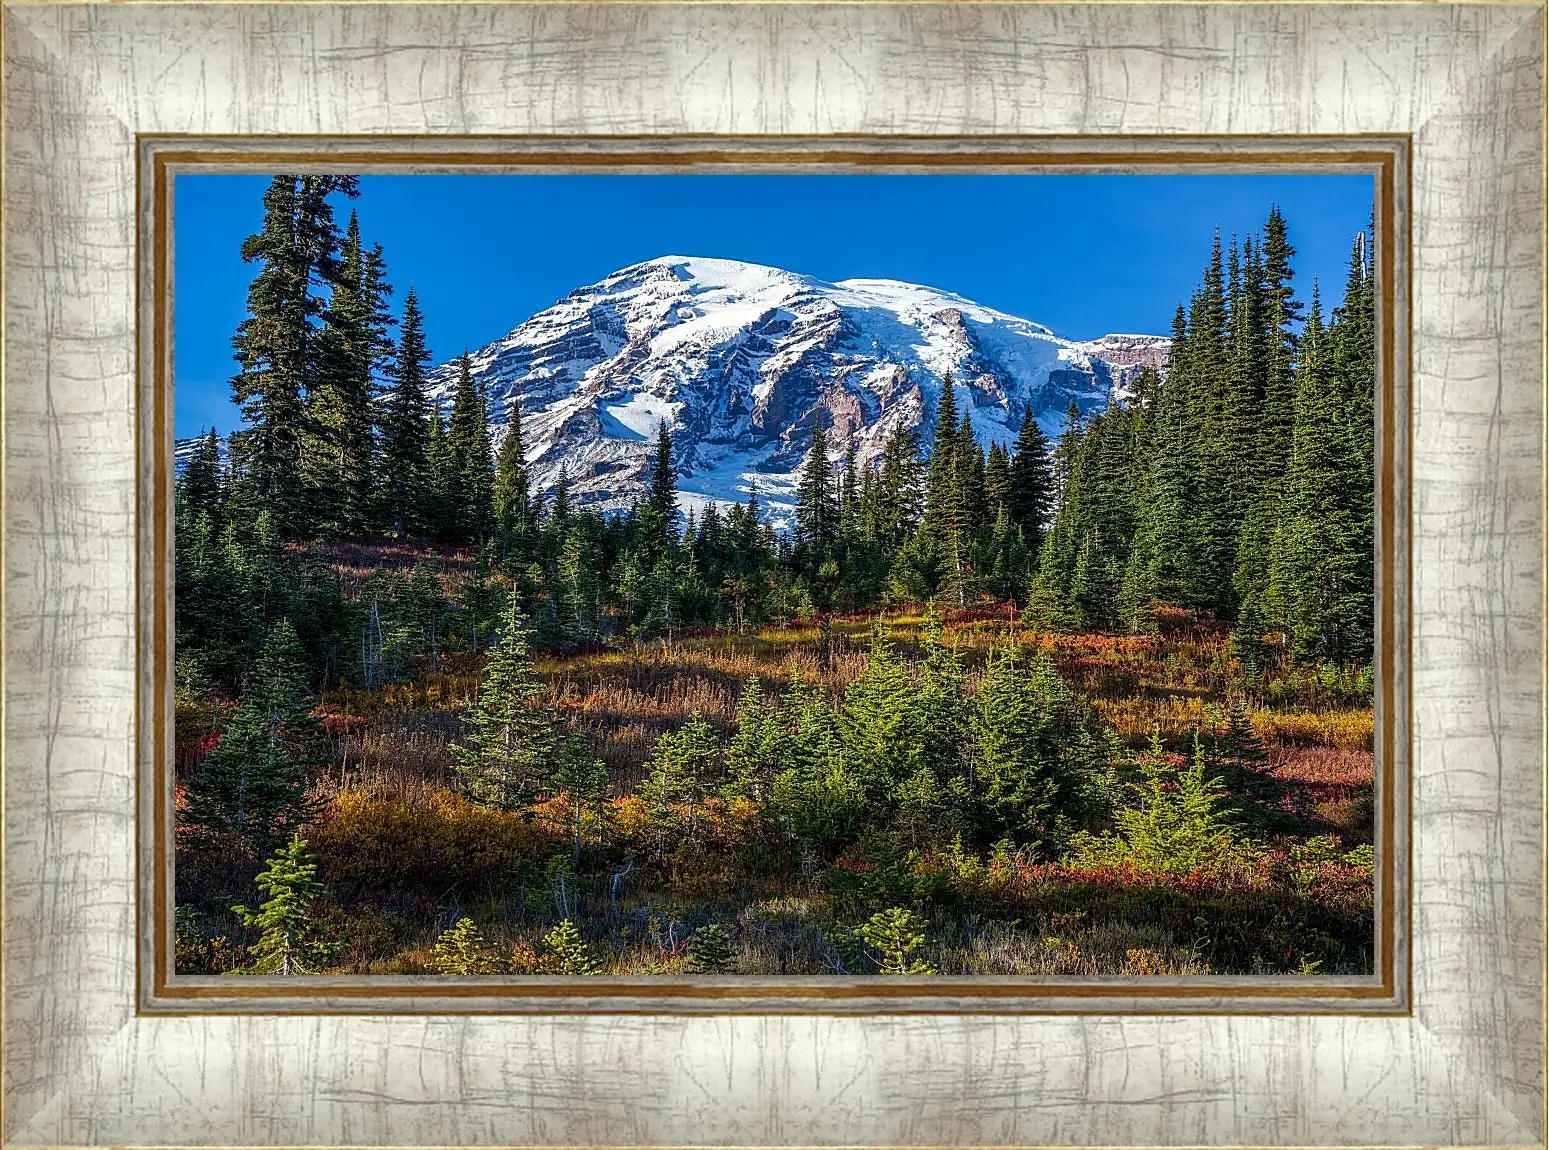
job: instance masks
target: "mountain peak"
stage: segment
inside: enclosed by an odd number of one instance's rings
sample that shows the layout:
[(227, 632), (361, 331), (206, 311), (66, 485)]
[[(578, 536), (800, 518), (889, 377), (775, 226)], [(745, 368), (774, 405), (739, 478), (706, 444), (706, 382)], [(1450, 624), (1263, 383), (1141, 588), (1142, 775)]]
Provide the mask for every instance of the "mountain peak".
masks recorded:
[[(619, 269), (570, 295), (469, 356), (474, 374), (489, 395), (497, 443), (515, 401), (521, 403), (529, 466), (539, 490), (553, 486), (563, 466), (577, 501), (614, 510), (628, 505), (645, 492), (656, 430), (665, 420), (672, 428), (681, 499), (685, 508), (744, 500), (754, 487), (776, 521), (788, 521), (800, 467), (815, 423), (828, 428), (836, 455), (853, 446), (862, 465), (873, 462), (900, 423), (918, 427), (927, 435), (947, 372), (982, 444), (1012, 442), (1028, 405), (1048, 433), (1058, 434), (1071, 401), (1084, 413), (1104, 406), (1146, 366), (1165, 367), (1169, 339), (1160, 336), (1114, 335), (1083, 342), (1065, 341), (1040, 325), (930, 286), (883, 278), (858, 278), (829, 282), (777, 267), (709, 256), (664, 255)], [(449, 404), (458, 369), (453, 361), (430, 372), (432, 399)]]

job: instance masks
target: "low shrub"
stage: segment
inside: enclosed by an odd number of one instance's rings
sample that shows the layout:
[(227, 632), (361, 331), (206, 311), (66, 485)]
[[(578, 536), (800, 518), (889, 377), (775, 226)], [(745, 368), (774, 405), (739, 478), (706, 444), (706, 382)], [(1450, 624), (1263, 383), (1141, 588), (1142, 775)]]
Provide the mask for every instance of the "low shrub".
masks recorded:
[(564, 847), (553, 832), (518, 813), (481, 806), (448, 789), (430, 790), (412, 798), (365, 789), (348, 789), (338, 794), (312, 831), (310, 841), (324, 882), (335, 895), (408, 892), (439, 896), (453, 887), (488, 884), (505, 878), (523, 859), (545, 859)]

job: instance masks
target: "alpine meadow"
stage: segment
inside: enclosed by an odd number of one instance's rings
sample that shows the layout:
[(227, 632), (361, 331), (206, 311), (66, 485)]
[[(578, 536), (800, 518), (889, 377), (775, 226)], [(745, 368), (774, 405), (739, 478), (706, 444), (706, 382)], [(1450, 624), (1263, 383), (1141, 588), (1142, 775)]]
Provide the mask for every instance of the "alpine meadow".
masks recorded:
[[(372, 234), (373, 176), (275, 175), (219, 202), (244, 235), (232, 324), (179, 322), (175, 339), (213, 345), (212, 371), (175, 373), (175, 971), (180, 974), (528, 976), (1365, 975), (1374, 972), (1374, 408), (1376, 321), (1369, 178), (1355, 223), (1258, 195), (1249, 228), (1221, 218), (1184, 236), (1188, 268), (1101, 257), (1039, 276), (1002, 268), (983, 281), (907, 264), (911, 235), (878, 240), (890, 264), (835, 247), (833, 280), (805, 251), (780, 260), (670, 218), (671, 242), (722, 245), (699, 256), (608, 249), (589, 274), (478, 263), (462, 245), (414, 245)], [(1071, 339), (1025, 315), (1097, 291), (1121, 332)], [(542, 296), (460, 347), (459, 301), (502, 296), (507, 278)], [(932, 216), (972, 258), (987, 267), (1012, 258), (968, 216)], [(1183, 274), (1148, 335), (1125, 292)], [(1302, 267), (1313, 238), (1336, 254), (1321, 282)], [(201, 414), (224, 403), (231, 420), (219, 430)], [(731, 205), (743, 185), (703, 184)]]

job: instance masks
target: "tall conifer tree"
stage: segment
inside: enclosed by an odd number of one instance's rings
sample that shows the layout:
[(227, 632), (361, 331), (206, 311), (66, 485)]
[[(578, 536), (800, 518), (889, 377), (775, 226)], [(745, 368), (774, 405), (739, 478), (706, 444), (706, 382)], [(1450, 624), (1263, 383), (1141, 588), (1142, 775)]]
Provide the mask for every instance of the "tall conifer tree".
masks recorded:
[(532, 531), (535, 517), (525, 456), (525, 444), (521, 422), (520, 395), (512, 395), (506, 432), (498, 453), (492, 491), (492, 504), (495, 532), (503, 554), (508, 558), (518, 553)]
[(447, 483), (450, 495), (451, 533), (458, 543), (482, 544), (489, 537), (493, 520), (492, 498), (493, 478), (488, 416), (483, 391), (472, 376), (469, 357), (465, 351), (460, 361), (459, 372), (447, 434)]
[(396, 531), (422, 531), (427, 528), (428, 436), (430, 412), (425, 387), (424, 367), (431, 359), (424, 341), (422, 318), (413, 287), (406, 294), (396, 358), (389, 371), (390, 388), (384, 404), (381, 433), (382, 515), (387, 527)]
[(804, 464), (798, 489), (797, 526), (799, 538), (813, 557), (823, 556), (835, 540), (838, 517), (831, 465), (828, 455), (826, 431), (814, 420), (811, 435), (811, 445)]

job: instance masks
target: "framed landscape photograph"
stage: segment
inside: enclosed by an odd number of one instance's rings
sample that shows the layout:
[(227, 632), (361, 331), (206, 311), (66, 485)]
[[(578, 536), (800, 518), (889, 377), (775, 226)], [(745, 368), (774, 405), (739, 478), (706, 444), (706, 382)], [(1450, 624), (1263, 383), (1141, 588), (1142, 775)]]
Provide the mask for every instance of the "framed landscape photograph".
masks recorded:
[[(1393, 501), (1393, 440), (1378, 444), (1379, 332), (1392, 329), (1392, 257), (1379, 260), (1375, 221), (1396, 227), (1399, 149), (1183, 166), (1199, 152), (1072, 170), (1056, 151), (1021, 171), (890, 174), (887, 151), (836, 168), (696, 164), (694, 174), (548, 174), (508, 155), (502, 174), (207, 174), (158, 157), (171, 207), (174, 639), (174, 803), (173, 975), (726, 976), (827, 980), (831, 976), (1034, 977), (1033, 994), (1082, 976), (1319, 976), (1346, 994), (1378, 971), (1376, 915), (1377, 826), (1373, 727), (1379, 605), (1399, 590), (1391, 561), (1376, 587), (1378, 504)], [(1385, 792), (1394, 788), (1392, 737), (1383, 746)]]
[(1538, 5), (201, 5), (4, 5), (4, 1140), (7, 1145), (1535, 1145), (1544, 1123), (1544, 13)]

